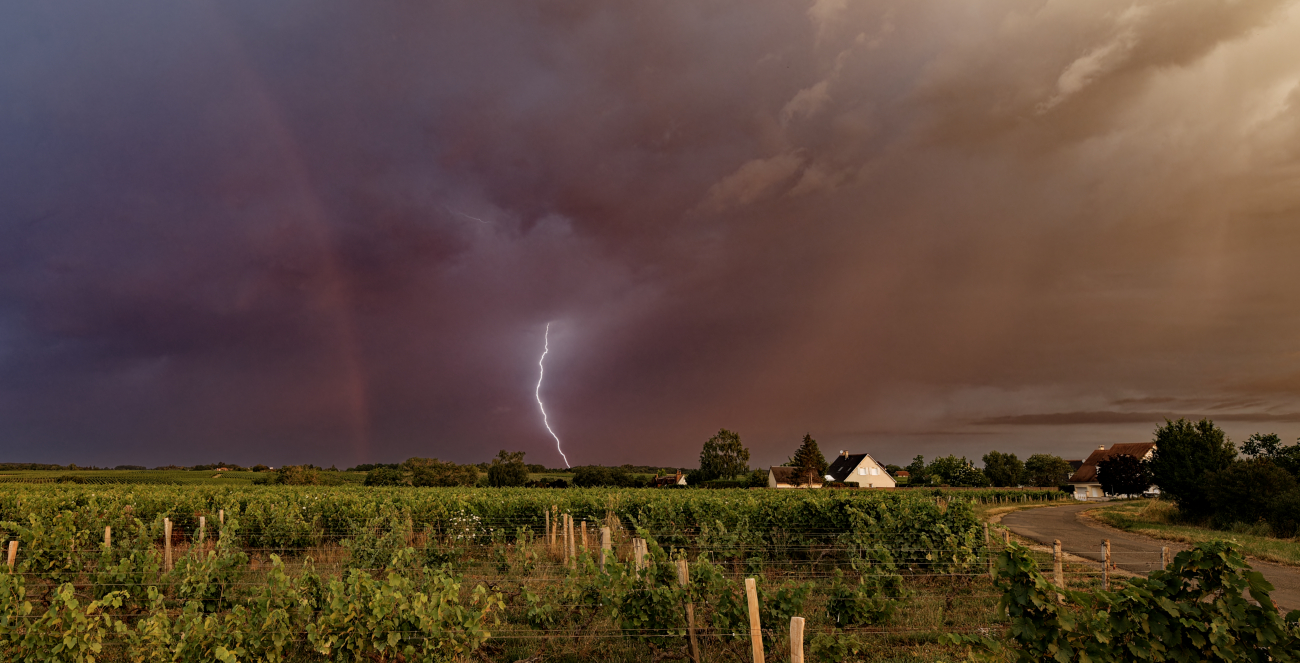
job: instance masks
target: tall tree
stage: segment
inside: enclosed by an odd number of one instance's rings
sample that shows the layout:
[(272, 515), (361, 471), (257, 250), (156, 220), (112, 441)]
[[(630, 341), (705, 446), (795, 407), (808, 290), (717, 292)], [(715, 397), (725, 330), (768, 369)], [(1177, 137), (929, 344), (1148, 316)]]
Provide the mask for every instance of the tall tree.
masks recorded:
[(1034, 454), (1025, 462), (1026, 476), (1027, 483), (1040, 487), (1059, 486), (1067, 482), (1073, 471), (1072, 466), (1066, 461), (1058, 456), (1047, 454)]
[(1266, 434), (1254, 433), (1243, 443), (1241, 451), (1244, 455), (1268, 460), (1289, 473), (1295, 478), (1300, 479), (1300, 444), (1287, 446), (1282, 444), (1280, 437), (1274, 433)]
[(489, 485), (498, 487), (517, 486), (522, 486), (528, 482), (528, 470), (524, 460), (525, 452), (508, 452), (501, 449), (497, 457), (493, 459), (488, 469), (487, 476)]
[(819, 479), (825, 474), (828, 464), (817, 443), (810, 434), (806, 434), (800, 446), (789, 460), (788, 465), (800, 468), (799, 479), (800, 483), (812, 483), (814, 479)]
[(903, 468), (909, 472), (909, 477), (908, 484), (913, 486), (928, 483), (929, 481), (926, 464), (923, 455), (918, 454), (906, 468)]
[(1099, 462), (1097, 466), (1097, 477), (1103, 491), (1107, 495), (1140, 495), (1152, 485), (1151, 474), (1146, 464), (1131, 455), (1122, 454), (1113, 456)]
[(1021, 485), (1024, 480), (1025, 472), (1024, 463), (1018, 459), (1015, 454), (1005, 454), (994, 450), (983, 456), (984, 471), (993, 486), (1004, 487), (1012, 487)]
[(1181, 418), (1177, 421), (1168, 421), (1155, 431), (1155, 448), (1150, 464), (1154, 482), (1166, 494), (1172, 497), (1181, 512), (1194, 518), (1208, 517), (1212, 511), (1212, 504), (1205, 489), (1205, 480), (1208, 473), (1227, 468), (1237, 456), (1235, 447), (1223, 431), (1207, 418), (1193, 423)]
[(722, 478), (729, 479), (749, 471), (748, 467), (750, 452), (742, 443), (738, 434), (724, 428), (704, 443), (700, 456), (700, 479), (705, 480)]

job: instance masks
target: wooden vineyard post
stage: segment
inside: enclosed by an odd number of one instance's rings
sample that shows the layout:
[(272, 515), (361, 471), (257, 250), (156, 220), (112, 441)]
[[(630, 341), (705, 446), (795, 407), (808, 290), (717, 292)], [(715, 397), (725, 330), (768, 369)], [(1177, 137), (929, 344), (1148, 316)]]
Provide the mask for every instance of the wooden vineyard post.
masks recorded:
[(17, 539), (9, 541), (7, 555), (7, 564), (10, 569), (13, 569), (15, 565), (17, 552), (19, 546), (19, 542)]
[(643, 569), (644, 561), (644, 556), (642, 544), (642, 540), (638, 538), (633, 538), (633, 548), (634, 568), (639, 572)]
[(754, 578), (745, 578), (745, 584), (750, 622), (750, 634), (752, 646), (753, 663), (765, 663), (761, 634), (761, 628), (758, 599), (756, 588), (756, 582)]
[(1162, 569), (1167, 568), (1170, 562), (1169, 557), (1169, 548), (1166, 546), (1161, 548), (1161, 563)]
[(571, 515), (566, 515), (565, 523), (566, 527), (566, 556), (569, 561), (570, 566), (576, 568), (576, 548), (574, 522)]
[(199, 520), (199, 524), (198, 543), (200, 546), (204, 543), (205, 537), (206, 521), (205, 516), (200, 516)]
[[(1059, 588), (1064, 589), (1064, 581), (1062, 555), (1062, 546), (1060, 540), (1054, 540), (1053, 549), (1054, 575), (1054, 581)], [(1058, 603), (1064, 603), (1064, 594), (1061, 592), (1057, 592)]]
[(111, 526), (106, 526), (104, 534), (104, 544), (105, 548), (111, 548)]
[(164, 518), (165, 558), (165, 570), (170, 571), (173, 567), (172, 540), (172, 523), (169, 518)]
[(689, 585), (688, 564), (685, 559), (678, 559), (677, 564), (677, 569), (679, 585), (683, 588), (689, 642), (692, 660), (696, 663), (700, 663), (700, 657), (694, 619), (693, 604), (689, 596)]
[(1111, 557), (1111, 543), (1108, 538), (1103, 541), (1103, 554), (1104, 558), (1103, 571), (1103, 591), (1109, 591), (1110, 587), (1109, 575), (1112, 564)]
[(790, 648), (791, 652), (790, 663), (804, 663), (803, 646), (804, 617), (795, 616), (791, 618), (790, 629)]
[(553, 540), (551, 532), (550, 510), (548, 509), (544, 511), (544, 535), (551, 543), (552, 548), (553, 546)]
[(559, 541), (562, 550), (562, 554), (566, 567), (569, 561), (568, 550), (568, 514), (561, 514), (559, 521), (560, 532)]
[(611, 532), (609, 527), (605, 526), (601, 528), (601, 543), (600, 566), (602, 572), (604, 572), (606, 567), (606, 560), (609, 553), (612, 549), (611, 540)]
[(224, 528), (224, 509), (220, 509), (222, 510), (219, 510), (219, 525)]
[(588, 551), (587, 521), (584, 519), (581, 523), (581, 533), (582, 549), (584, 553)]
[(988, 523), (984, 523), (984, 537), (985, 553), (988, 571), (990, 579), (994, 579), (994, 568), (993, 557), (991, 553), (990, 536), (990, 532)]
[(1010, 534), (1008, 529), (1003, 529), (1003, 539), (1004, 547), (1009, 547), (1010, 543)]

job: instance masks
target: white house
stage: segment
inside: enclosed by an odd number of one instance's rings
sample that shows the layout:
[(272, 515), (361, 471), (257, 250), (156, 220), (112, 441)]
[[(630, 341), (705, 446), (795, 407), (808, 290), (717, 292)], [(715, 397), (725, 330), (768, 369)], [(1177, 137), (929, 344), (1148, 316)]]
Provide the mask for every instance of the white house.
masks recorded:
[(827, 470), (825, 478), (828, 482), (840, 482), (854, 484), (862, 488), (894, 488), (896, 483), (883, 466), (868, 454), (850, 454), (846, 451), (841, 451), (840, 455), (831, 463)]
[[(1126, 444), (1114, 444), (1108, 451), (1103, 444), (1093, 451), (1068, 481), (1074, 488), (1074, 496), (1077, 501), (1104, 501), (1109, 499), (1105, 494), (1098, 479), (1097, 472), (1098, 463), (1115, 456), (1128, 455), (1140, 461), (1149, 460), (1152, 456), (1156, 445), (1152, 443), (1130, 443)], [(1153, 486), (1147, 492), (1158, 492), (1158, 488)]]

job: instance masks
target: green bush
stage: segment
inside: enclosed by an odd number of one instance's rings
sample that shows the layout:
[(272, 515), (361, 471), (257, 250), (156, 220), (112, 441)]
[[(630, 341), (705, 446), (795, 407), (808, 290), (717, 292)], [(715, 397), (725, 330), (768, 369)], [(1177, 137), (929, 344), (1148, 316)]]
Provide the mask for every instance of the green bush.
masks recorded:
[(1271, 527), (1274, 536), (1283, 537), (1293, 537), (1300, 534), (1300, 488), (1296, 488), (1276, 496), (1269, 506), (1267, 519)]
[[(996, 558), (996, 584), (1004, 593), (1000, 605), (1010, 621), (1006, 644), (987, 636), (946, 635), (945, 642), (969, 645), (974, 659), (989, 661), (1089, 661), (1099, 663), (1139, 661), (1261, 661), (1293, 662), (1300, 659), (1300, 610), (1282, 617), (1268, 594), (1274, 589), (1258, 572), (1251, 570), (1234, 544), (1216, 541), (1202, 544), (1178, 554), (1170, 568), (1128, 580), (1113, 591), (1069, 591), (1054, 586), (1038, 572), (1038, 564), (1027, 549), (1015, 544)], [(1065, 605), (1057, 603), (1058, 592), (1065, 597)]]
[(410, 485), (404, 473), (398, 469), (386, 467), (378, 467), (367, 472), (363, 485), (368, 486), (401, 486)]
[(1211, 509), (1213, 525), (1224, 529), (1234, 523), (1255, 524), (1267, 519), (1271, 508), (1280, 495), (1296, 488), (1296, 482), (1289, 473), (1265, 458), (1243, 461), (1235, 461), (1225, 468), (1207, 475), (1204, 487)]

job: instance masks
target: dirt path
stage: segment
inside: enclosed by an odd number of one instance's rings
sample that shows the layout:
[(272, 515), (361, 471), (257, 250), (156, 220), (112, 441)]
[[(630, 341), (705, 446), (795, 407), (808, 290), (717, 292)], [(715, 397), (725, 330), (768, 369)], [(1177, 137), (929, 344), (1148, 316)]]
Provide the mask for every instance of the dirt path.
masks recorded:
[[(1168, 546), (1172, 554), (1190, 547), (1185, 544), (1155, 539), (1104, 526), (1084, 516), (1082, 512), (1100, 507), (1094, 503), (1082, 503), (1075, 505), (1029, 509), (1006, 514), (1000, 521), (1014, 534), (1049, 546), (1059, 538), (1066, 553), (1098, 563), (1102, 561), (1102, 541), (1109, 538), (1112, 549), (1112, 561), (1121, 569), (1132, 573), (1145, 574), (1160, 567), (1161, 547)], [(1281, 608), (1300, 609), (1300, 569), (1251, 559), (1251, 566), (1262, 573), (1275, 587), (1272, 597)]]

